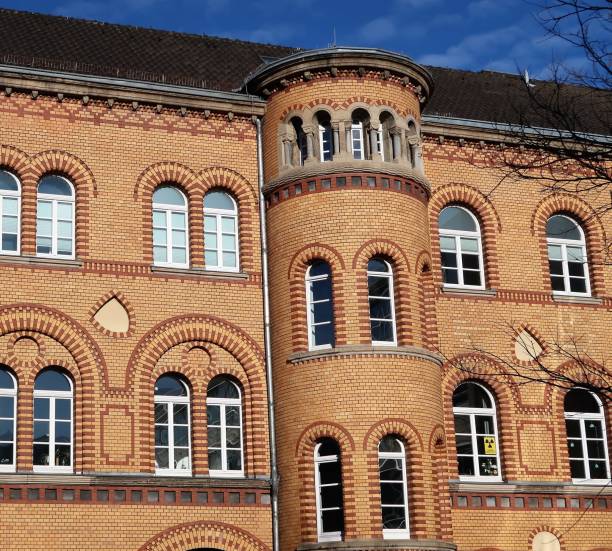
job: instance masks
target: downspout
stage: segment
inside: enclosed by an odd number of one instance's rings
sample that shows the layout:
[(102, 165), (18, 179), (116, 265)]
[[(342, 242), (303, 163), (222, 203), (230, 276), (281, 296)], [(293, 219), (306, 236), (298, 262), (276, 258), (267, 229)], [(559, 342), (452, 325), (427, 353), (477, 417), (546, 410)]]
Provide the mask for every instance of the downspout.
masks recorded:
[(271, 342), (269, 286), (268, 259), (266, 212), (264, 192), (263, 151), (261, 121), (259, 117), (253, 117), (257, 135), (257, 149), (259, 201), (260, 235), (261, 250), (263, 298), (265, 364), (267, 384), (270, 449), (271, 479), (272, 526), (273, 532), (273, 551), (280, 551), (279, 517), (278, 508), (278, 483), (279, 479), (277, 466), (275, 418), (274, 402)]

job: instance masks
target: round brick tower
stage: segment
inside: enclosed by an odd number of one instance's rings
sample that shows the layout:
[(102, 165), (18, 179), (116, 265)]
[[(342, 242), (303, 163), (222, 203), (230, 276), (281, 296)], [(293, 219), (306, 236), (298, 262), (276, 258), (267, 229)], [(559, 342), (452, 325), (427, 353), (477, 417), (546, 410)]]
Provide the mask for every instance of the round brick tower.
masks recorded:
[(421, 110), (433, 88), (430, 73), (406, 57), (379, 50), (334, 48), (299, 53), (264, 66), (247, 81), (248, 89), (269, 99), (263, 126), (265, 178), (268, 224), (274, 380), (280, 483), (281, 549), (380, 549), (454, 549), (450, 542), (440, 375), (440, 359), (428, 346), (436, 327), (433, 319), (428, 208), (430, 188), (423, 169), (419, 127)]

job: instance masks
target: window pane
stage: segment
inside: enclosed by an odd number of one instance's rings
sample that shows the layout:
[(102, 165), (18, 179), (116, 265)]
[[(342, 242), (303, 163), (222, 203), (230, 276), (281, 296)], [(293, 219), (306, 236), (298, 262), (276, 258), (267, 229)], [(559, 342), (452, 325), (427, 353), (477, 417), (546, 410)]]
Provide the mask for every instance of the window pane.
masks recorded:
[(52, 219), (52, 203), (53, 202), (49, 201), (37, 200), (37, 217), (41, 218)]
[(455, 433), (465, 433), (469, 434), (471, 431), (470, 424), (470, 420), (469, 416), (465, 415), (454, 415)]
[(456, 438), (456, 446), (458, 454), (473, 454), (472, 445), (472, 441), (470, 436), (465, 436), (457, 435)]
[(13, 420), (4, 420), (0, 419), (0, 441), (13, 441)]
[(214, 233), (216, 233), (217, 229), (217, 220), (216, 216), (205, 216), (204, 224), (204, 228), (205, 232)]
[(223, 235), (222, 236), (222, 249), (226, 251), (235, 251), (236, 249), (236, 240), (234, 235), (229, 235), (225, 234)]
[(567, 250), (567, 257), (569, 262), (584, 263), (586, 260), (584, 256), (582, 247), (578, 247), (568, 246), (566, 250)]
[(217, 427), (208, 427), (208, 447), (221, 447), (221, 429)]
[(226, 443), (229, 448), (239, 448), (241, 443), (240, 432), (240, 428), (228, 428), (226, 431)]
[(480, 266), (479, 258), (477, 255), (469, 254), (462, 254), (462, 263), (464, 269), (468, 269), (479, 270)]
[(319, 470), (320, 484), (329, 484), (338, 483), (341, 481), (340, 466), (339, 461), (333, 461), (329, 462), (321, 463), (318, 466)]
[(154, 229), (153, 232), (153, 241), (154, 245), (166, 245), (167, 241), (167, 230), (165, 229)]
[(322, 532), (343, 532), (343, 514), (341, 509), (339, 510), (330, 510), (322, 512)]
[(405, 509), (404, 507), (382, 507), (382, 513), (383, 529), (406, 529)]
[(605, 458), (605, 451), (604, 444), (603, 440), (587, 440), (587, 451), (589, 459), (600, 459)]
[(161, 469), (165, 469), (169, 468), (169, 453), (167, 448), (156, 448), (155, 450), (156, 468)]
[(445, 267), (457, 267), (457, 257), (455, 253), (447, 253), (443, 252), (442, 254), (441, 252), (442, 266)]
[(236, 406), (226, 406), (226, 424), (229, 426), (240, 426), (241, 421), (240, 414), (240, 408)]
[(158, 227), (166, 227), (166, 215), (165, 211), (159, 211), (155, 210), (154, 212), (153, 210), (153, 226)]
[(222, 191), (211, 191), (206, 194), (204, 200), (204, 207), (205, 209), (209, 208), (231, 210), (235, 210), (234, 202), (228, 194)]
[(49, 465), (49, 446), (46, 444), (33, 444), (33, 465)]
[(389, 278), (382, 276), (368, 276), (368, 291), (370, 296), (385, 297), (390, 297), (390, 291)]
[(60, 443), (71, 443), (71, 431), (70, 422), (61, 422), (59, 421), (55, 423), (55, 442)]
[(442, 210), (439, 217), (439, 222), (440, 228), (453, 230), (470, 231), (477, 231), (478, 229), (473, 217), (464, 209), (459, 207), (447, 207)]
[(551, 286), (553, 291), (565, 291), (565, 286), (564, 279), (561, 277), (551, 277)]
[(464, 285), (480, 286), (481, 284), (480, 271), (463, 271)]
[(496, 457), (484, 457), (480, 456), (478, 458), (480, 470), (480, 476), (498, 476), (497, 461)]
[(322, 508), (326, 508), (341, 507), (342, 503), (342, 492), (340, 486), (329, 486), (321, 488), (321, 504)]
[(167, 404), (163, 404), (157, 403), (159, 404), (155, 404), (155, 423), (158, 424), (162, 423), (165, 424), (168, 422), (168, 415), (167, 413), (168, 409)]
[(568, 440), (568, 448), (569, 456), (573, 458), (582, 458), (583, 456), (582, 444), (580, 440)]
[[(602, 423), (601, 421), (589, 420), (585, 420), (585, 430), (587, 438), (603, 438), (603, 434)], [(571, 421), (574, 423), (578, 423), (578, 421)], [(566, 424), (570, 421), (566, 421)], [(570, 436), (569, 432), (567, 436)]]
[(370, 318), (386, 319), (390, 320), (392, 318), (391, 305), (391, 300), (386, 299), (369, 298), (370, 314)]
[(227, 460), (228, 464), (227, 466), (228, 470), (242, 470), (241, 453), (239, 450), (227, 450)]
[(384, 342), (394, 342), (393, 327), (392, 322), (376, 320), (371, 322), (371, 336), (373, 341)]
[(17, 236), (10, 234), (2, 234), (2, 242), (1, 246), (2, 250), (7, 251), (17, 251)]
[(57, 248), (57, 250), (58, 254), (71, 255), (72, 253), (72, 240), (70, 239), (58, 239)]
[(552, 238), (556, 238), (576, 240), (580, 240), (581, 238), (580, 232), (576, 223), (568, 217), (559, 215), (555, 215), (548, 220), (546, 226), (546, 232), (548, 237)]
[(35, 421), (34, 424), (33, 441), (38, 442), (49, 442), (49, 422), (45, 421)]
[(330, 323), (322, 325), (316, 326), (314, 330), (314, 341), (315, 346), (333, 345), (334, 336), (333, 331), (333, 325)]
[(206, 250), (205, 255), (205, 261), (206, 265), (211, 266), (217, 266), (218, 264), (218, 257), (217, 252), (209, 250)]
[(474, 466), (472, 456), (468, 457), (457, 457), (458, 463), (458, 467), (459, 475), (466, 476), (474, 476)]
[(331, 297), (331, 278), (327, 278), (322, 280), (313, 281), (310, 285), (311, 293), (311, 300), (316, 301), (330, 299)]
[(49, 398), (34, 398), (34, 419), (49, 419)]
[(400, 505), (404, 504), (404, 500), (403, 483), (382, 483), (381, 486), (381, 503), (384, 504), (396, 505)]
[(37, 253), (42, 254), (51, 254), (52, 248), (51, 238), (41, 237), (37, 237)]
[(174, 404), (174, 424), (188, 424), (188, 406), (185, 404)]
[(173, 228), (180, 229), (185, 229), (186, 221), (186, 215), (187, 214), (183, 213), (172, 212), (171, 215), (171, 223)]
[(401, 459), (379, 458), (379, 464), (380, 480), (385, 481), (401, 481), (403, 478)]
[(223, 252), (223, 263), (224, 267), (233, 268), (237, 267), (237, 260), (236, 255), (235, 253), (227, 252)]
[(190, 469), (189, 454), (189, 449), (185, 448), (174, 449), (174, 463), (173, 467), (176, 469)]
[(155, 426), (155, 446), (168, 446), (169, 439), (168, 430), (168, 426), (163, 425)]
[(475, 420), (476, 430), (477, 434), (494, 434), (494, 422), (492, 416), (488, 416), (476, 415)]
[(173, 248), (173, 262), (179, 264), (185, 264), (187, 263), (186, 254), (186, 250), (181, 248), (182, 249)]
[(568, 273), (570, 276), (577, 277), (584, 277), (585, 275), (584, 266), (582, 263), (570, 262), (568, 264)]
[(173, 230), (172, 235), (173, 247), (179, 247), (184, 248), (186, 245), (186, 232), (181, 230)]
[(13, 463), (13, 444), (9, 443), (0, 443), (0, 465), (8, 465)]
[(331, 321), (333, 313), (332, 308), (332, 304), (329, 300), (324, 302), (318, 302), (311, 305), (311, 310), (313, 314), (313, 322), (318, 323), (327, 321)]
[(72, 189), (69, 183), (62, 177), (54, 175), (49, 175), (43, 177), (40, 181), (38, 187), (38, 193), (72, 196)]
[(584, 463), (581, 459), (576, 461), (570, 461), (570, 465), (571, 475), (572, 478), (583, 479), (586, 477), (585, 474)]
[(4, 233), (17, 234), (18, 228), (17, 217), (4, 215), (2, 221), (2, 228)]
[(58, 219), (71, 221), (73, 218), (73, 203), (57, 202), (57, 213)]
[(478, 253), (478, 240), (476, 239), (467, 238), (461, 237), (460, 241), (461, 243), (461, 250), (464, 252), (471, 252)]
[(454, 269), (443, 269), (443, 279), (444, 283), (449, 284), (457, 284), (459, 283), (458, 276), (458, 271)]
[(571, 292), (578, 293), (586, 293), (586, 282), (584, 279), (570, 278), (570, 288)]
[(55, 415), (56, 419), (67, 420), (71, 420), (71, 400), (67, 399), (56, 399), (55, 404)]
[(220, 425), (220, 406), (208, 405), (207, 408), (207, 421), (208, 425)]
[(70, 450), (71, 450), (70, 446), (64, 445), (55, 445), (55, 466), (71, 466), (71, 455)]
[(553, 275), (563, 275), (563, 265), (562, 261), (550, 260), (549, 262), (549, 266), (550, 274)]
[(0, 418), (12, 418), (14, 414), (14, 398), (10, 397), (6, 397), (0, 396)]
[(40, 236), (51, 236), (52, 234), (52, 222), (49, 220), (38, 220), (37, 225), (37, 234)]
[(602, 460), (598, 461), (589, 461), (590, 479), (607, 479), (608, 477), (606, 469), (605, 461)]
[(167, 262), (167, 248), (164, 246), (155, 246), (153, 250), (154, 250), (154, 262), (156, 263)]
[[(576, 437), (581, 438), (580, 422), (577, 420), (567, 420), (565, 421), (566, 425), (567, 437)], [(592, 422), (587, 422), (587, 427), (590, 423)]]
[(223, 216), (221, 219), (221, 229), (223, 233), (235, 234), (236, 233), (235, 224), (236, 220), (232, 217), (227, 217)]
[(440, 238), (440, 248), (444, 250), (446, 250), (455, 251), (456, 247), (456, 241), (454, 237), (442, 236)]
[(174, 187), (170, 186), (164, 186), (157, 189), (156, 190), (153, 195), (153, 201), (156, 203), (168, 204), (172, 205), (183, 206), (185, 205), (185, 199), (181, 192)]
[(174, 446), (185, 447), (189, 445), (188, 434), (188, 428), (185, 426), (174, 426)]

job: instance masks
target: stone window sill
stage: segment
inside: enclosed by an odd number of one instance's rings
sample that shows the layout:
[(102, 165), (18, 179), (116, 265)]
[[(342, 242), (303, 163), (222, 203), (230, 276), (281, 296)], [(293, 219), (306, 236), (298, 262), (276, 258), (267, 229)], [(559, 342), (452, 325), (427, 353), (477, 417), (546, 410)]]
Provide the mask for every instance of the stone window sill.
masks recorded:
[(475, 492), (498, 493), (543, 493), (587, 495), (612, 495), (612, 486), (605, 488), (606, 484), (576, 484), (565, 481), (512, 481), (490, 482), (485, 481), (479, 482), (469, 482), (454, 480), (449, 480), (449, 486), (450, 490), (456, 492)]
[(386, 550), (396, 549), (400, 550), (421, 551), (456, 551), (457, 548), (455, 544), (436, 540), (414, 539), (384, 539), (357, 540), (311, 543), (303, 543), (297, 547), (297, 551), (327, 551), (344, 550), (348, 551), (352, 550), (359, 551), (366, 549), (371, 550), (375, 549)]
[(0, 264), (14, 264), (33, 265), (74, 268), (80, 268), (83, 266), (83, 262), (77, 259), (67, 259), (19, 255), (0, 255)]
[(384, 346), (362, 345), (344, 345), (328, 349), (298, 352), (293, 354), (288, 357), (289, 362), (295, 364), (311, 360), (337, 357), (361, 355), (367, 356), (372, 355), (404, 356), (424, 359), (440, 365), (444, 362), (443, 358), (438, 354), (419, 347), (409, 346)]
[(441, 290), (444, 294), (455, 295), (467, 296), (490, 297), (495, 297), (497, 294), (497, 289), (480, 289), (460, 288), (441, 286)]
[(553, 293), (552, 295), (553, 301), (560, 303), (571, 304), (599, 305), (603, 303), (602, 299), (596, 297), (590, 296), (561, 295)]
[(215, 279), (232, 279), (243, 280), (248, 279), (249, 275), (244, 272), (214, 271), (199, 267), (189, 268), (178, 268), (170, 267), (152, 266), (150, 270), (154, 273), (204, 277)]

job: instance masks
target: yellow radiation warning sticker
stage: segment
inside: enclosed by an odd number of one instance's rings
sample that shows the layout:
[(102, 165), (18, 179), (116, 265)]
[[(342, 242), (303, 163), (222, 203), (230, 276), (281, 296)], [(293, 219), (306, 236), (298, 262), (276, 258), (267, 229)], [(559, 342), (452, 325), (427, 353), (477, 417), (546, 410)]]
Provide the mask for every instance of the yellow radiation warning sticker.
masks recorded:
[(494, 436), (485, 436), (484, 439), (484, 451), (485, 455), (496, 455), (496, 441)]

